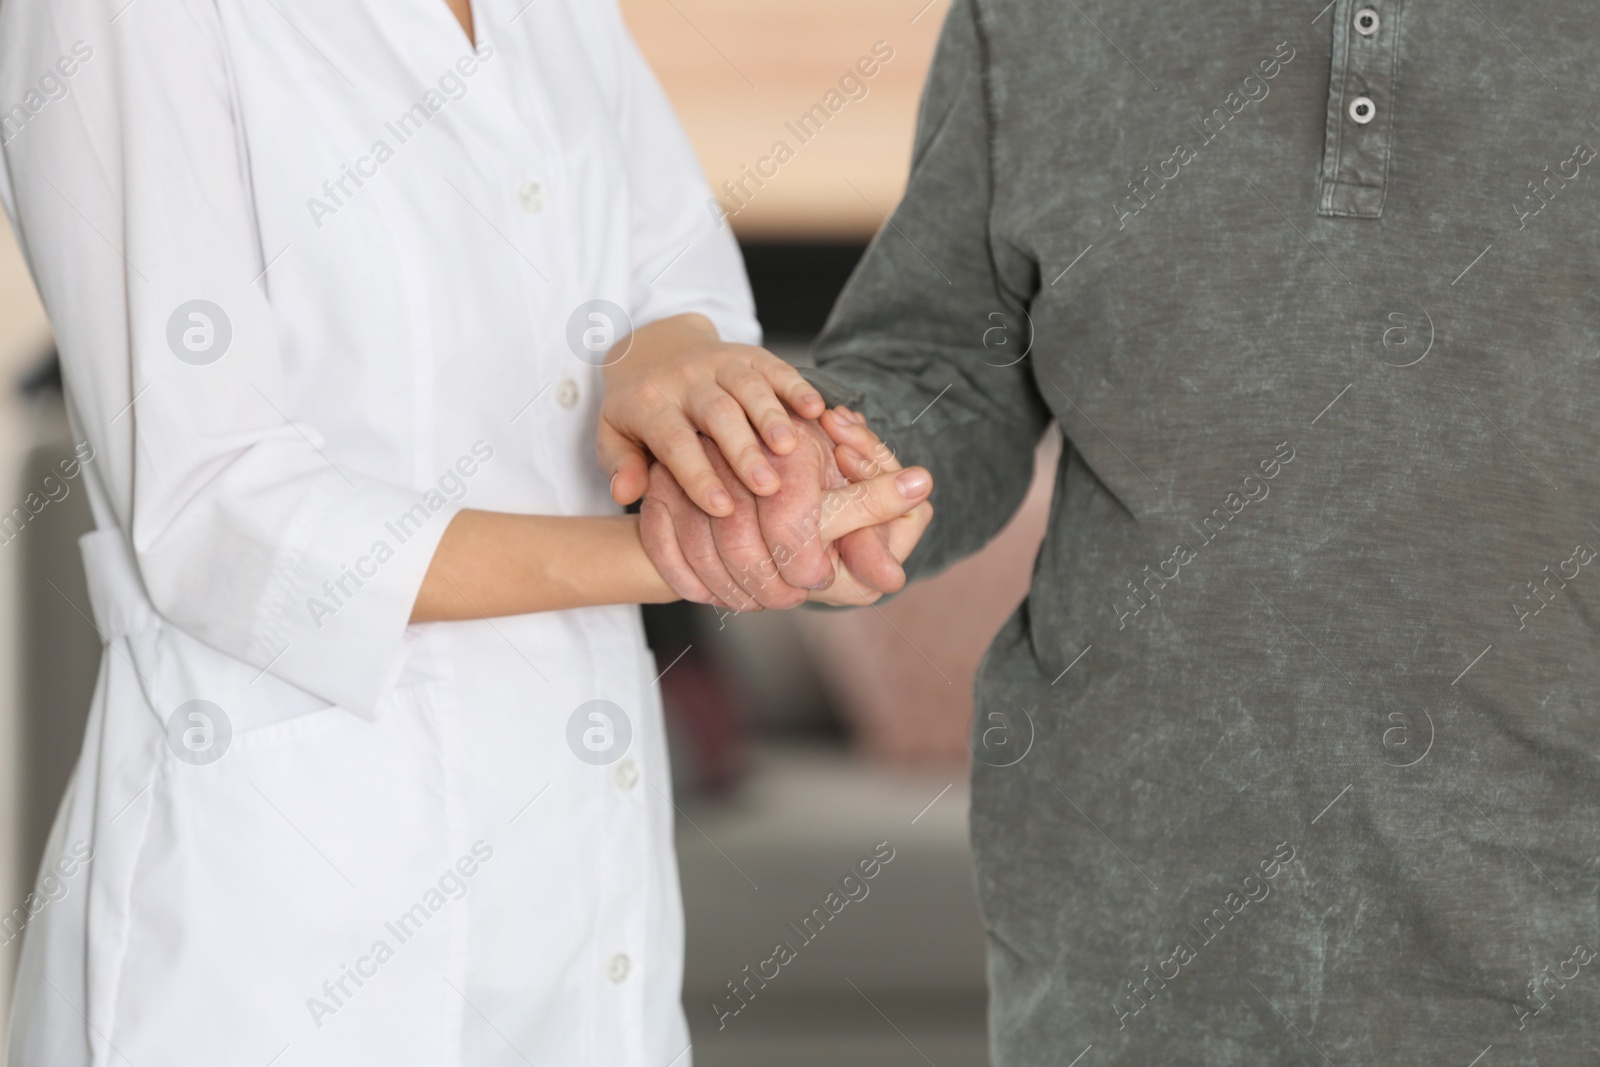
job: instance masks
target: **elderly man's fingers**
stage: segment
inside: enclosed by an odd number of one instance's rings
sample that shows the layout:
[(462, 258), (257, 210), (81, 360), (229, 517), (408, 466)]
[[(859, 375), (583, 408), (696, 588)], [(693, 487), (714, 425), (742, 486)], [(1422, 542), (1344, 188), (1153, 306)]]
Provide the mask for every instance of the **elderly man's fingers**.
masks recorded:
[(889, 551), (896, 560), (903, 563), (919, 543), (934, 518), (934, 509), (931, 503), (925, 502), (885, 527)]
[[(671, 509), (662, 501), (648, 496), (640, 505), (640, 537), (648, 556), (662, 576), (680, 597), (696, 603), (711, 604), (717, 599), (691, 567), (680, 546), (678, 533), (674, 527)], [(698, 512), (690, 502), (690, 508)], [(701, 520), (707, 521), (701, 513)]]
[(799, 422), (800, 444), (791, 454), (774, 458), (784, 483), (779, 493), (761, 499), (757, 505), (762, 535), (783, 580), (794, 588), (810, 590), (830, 584), (836, 571), (828, 556), (827, 543), (819, 531), (823, 491), (848, 484), (846, 479), (837, 469), (831, 454), (833, 446), (826, 433), (813, 421)]
[[(808, 590), (793, 587), (781, 577), (779, 569), (763, 536), (758, 511), (759, 501), (740, 486), (733, 489), (736, 504), (732, 513), (711, 523), (712, 538), (718, 557), (742, 595), (763, 607), (783, 610), (797, 606), (805, 601)], [(720, 476), (728, 477), (726, 459), (713, 450), (709, 455), (714, 468)]]
[[(925, 532), (933, 517), (933, 507), (925, 502), (904, 515), (885, 524), (856, 531), (837, 543), (842, 549), (837, 565), (839, 569), (838, 579), (829, 589), (811, 594), (811, 601), (839, 606), (866, 606), (874, 603), (886, 593), (897, 592), (904, 584), (905, 574), (894, 564), (899, 579), (891, 583), (881, 576), (874, 580), (868, 580), (861, 569), (850, 561), (854, 554), (844, 546), (854, 539), (873, 539), (878, 552), (886, 553), (891, 561), (907, 558)], [(881, 558), (874, 552), (873, 560)]]
[(697, 575), (715, 595), (715, 605), (739, 612), (761, 611), (761, 605), (740, 588), (722, 560), (715, 542), (711, 523), (702, 524), (694, 523), (680, 533), (680, 541), (685, 557)]
[[(670, 471), (660, 464), (655, 464), (650, 471), (651, 488), (645, 500), (658, 502), (669, 511), (670, 534), (684, 563), (708, 592), (710, 603), (725, 603), (739, 611), (754, 606), (738, 589), (717, 553), (711, 530), (712, 520), (687, 496)], [(659, 521), (652, 513), (652, 538), (645, 542), (647, 551), (658, 567), (675, 565), (677, 557), (661, 543), (666, 535), (660, 532)], [(663, 571), (663, 576), (682, 594), (673, 576)], [(678, 571), (674, 571), (679, 581), (689, 584)], [(645, 533), (641, 518), (641, 537)]]
[[(834, 457), (843, 474), (853, 481), (865, 481), (886, 472), (899, 472), (903, 467), (893, 454), (870, 429), (862, 416), (846, 408), (831, 409), (819, 422), (835, 444)], [(903, 523), (903, 517), (881, 527), (858, 530), (837, 541), (843, 564), (842, 575), (848, 572), (849, 579), (874, 594), (895, 592), (904, 587), (906, 576), (900, 564), (903, 554), (897, 558), (890, 548), (889, 530)]]
[[(903, 466), (887, 446), (871, 429), (862, 416), (845, 408), (830, 409), (819, 422), (836, 446), (836, 453), (840, 467), (854, 480), (873, 477), (883, 471), (899, 471)], [(847, 461), (855, 470), (847, 469)]]
[[(836, 581), (827, 589), (812, 593), (811, 602), (847, 607), (867, 606), (876, 603), (885, 594), (861, 579), (860, 575), (849, 566), (847, 553), (834, 557), (834, 563), (837, 569)], [(846, 538), (878, 538), (882, 536), (883, 526), (857, 531)]]
[(891, 547), (889, 533), (895, 524), (903, 521), (904, 517), (884, 524), (854, 531), (835, 542), (843, 568), (859, 583), (876, 593), (882, 594), (898, 592), (906, 583), (906, 575)]
[[(906, 585), (907, 577), (902, 566), (928, 529), (934, 515), (934, 507), (925, 501), (906, 514), (883, 525), (855, 532), (840, 542), (843, 567), (861, 584), (879, 593), (896, 593)], [(860, 548), (870, 538), (870, 549)]]

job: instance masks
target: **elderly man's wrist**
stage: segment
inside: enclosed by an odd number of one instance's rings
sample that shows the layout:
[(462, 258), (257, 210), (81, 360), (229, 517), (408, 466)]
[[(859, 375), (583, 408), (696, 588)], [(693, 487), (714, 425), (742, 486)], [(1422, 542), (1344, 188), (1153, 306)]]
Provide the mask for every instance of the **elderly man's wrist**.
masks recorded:
[(838, 407), (842, 405), (853, 410), (859, 410), (865, 402), (865, 396), (860, 389), (824, 368), (816, 367), (799, 367), (800, 374), (821, 394), (828, 408)]

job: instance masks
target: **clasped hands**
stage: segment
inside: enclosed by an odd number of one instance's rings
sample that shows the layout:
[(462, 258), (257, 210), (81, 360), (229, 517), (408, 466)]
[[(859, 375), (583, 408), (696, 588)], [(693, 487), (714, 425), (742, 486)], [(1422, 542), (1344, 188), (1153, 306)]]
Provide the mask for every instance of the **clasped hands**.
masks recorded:
[(640, 329), (616, 347), (626, 355), (608, 364), (597, 451), (619, 504), (641, 499), (641, 539), (655, 567), (681, 597), (732, 612), (792, 608), (808, 600), (842, 606), (870, 604), (905, 585), (904, 562), (932, 520), (930, 473), (921, 468), (904, 468), (858, 413), (842, 408), (827, 409), (822, 397), (794, 368), (761, 348), (722, 342), (708, 319), (684, 314)]

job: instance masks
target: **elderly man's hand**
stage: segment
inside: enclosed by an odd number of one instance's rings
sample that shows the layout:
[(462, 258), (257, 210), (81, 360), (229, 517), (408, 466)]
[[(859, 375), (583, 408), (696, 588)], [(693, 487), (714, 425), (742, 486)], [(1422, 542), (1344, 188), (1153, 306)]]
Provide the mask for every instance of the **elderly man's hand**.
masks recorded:
[[(644, 545), (664, 577), (687, 599), (738, 611), (794, 607), (808, 599), (837, 604), (867, 604), (904, 586), (903, 563), (931, 520), (932, 508), (925, 500), (932, 483), (924, 470), (905, 471), (858, 415), (841, 408), (826, 412), (820, 420), (796, 420), (801, 445), (785, 456), (767, 453), (783, 482), (777, 494), (759, 498), (744, 490), (715, 446), (706, 444), (707, 459), (735, 498), (729, 515), (713, 519), (689, 499), (669, 470), (653, 464), (641, 513)], [(875, 524), (839, 537), (834, 516), (845, 510), (876, 517)], [(868, 489), (892, 483), (899, 495), (891, 499)], [(846, 526), (865, 521), (857, 515)]]

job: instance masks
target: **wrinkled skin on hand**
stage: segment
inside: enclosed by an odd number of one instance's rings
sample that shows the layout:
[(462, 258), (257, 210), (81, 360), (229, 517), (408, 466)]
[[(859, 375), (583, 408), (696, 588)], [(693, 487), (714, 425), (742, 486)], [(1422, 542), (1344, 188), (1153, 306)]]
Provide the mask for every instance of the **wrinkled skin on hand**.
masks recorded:
[[(712, 519), (691, 501), (665, 467), (653, 463), (641, 512), (641, 535), (647, 551), (667, 581), (684, 598), (736, 611), (793, 608), (837, 580), (850, 583), (853, 589), (836, 591), (848, 602), (869, 603), (904, 586), (905, 574), (890, 547), (890, 531), (885, 525), (858, 530), (827, 546), (818, 535), (823, 493), (898, 467), (858, 416), (835, 409), (818, 420), (795, 420), (801, 443), (788, 456), (767, 455), (783, 482), (777, 494), (758, 498), (742, 487), (715, 446), (706, 441), (707, 456), (734, 496), (734, 510), (725, 517)], [(882, 450), (876, 457), (862, 454)]]

